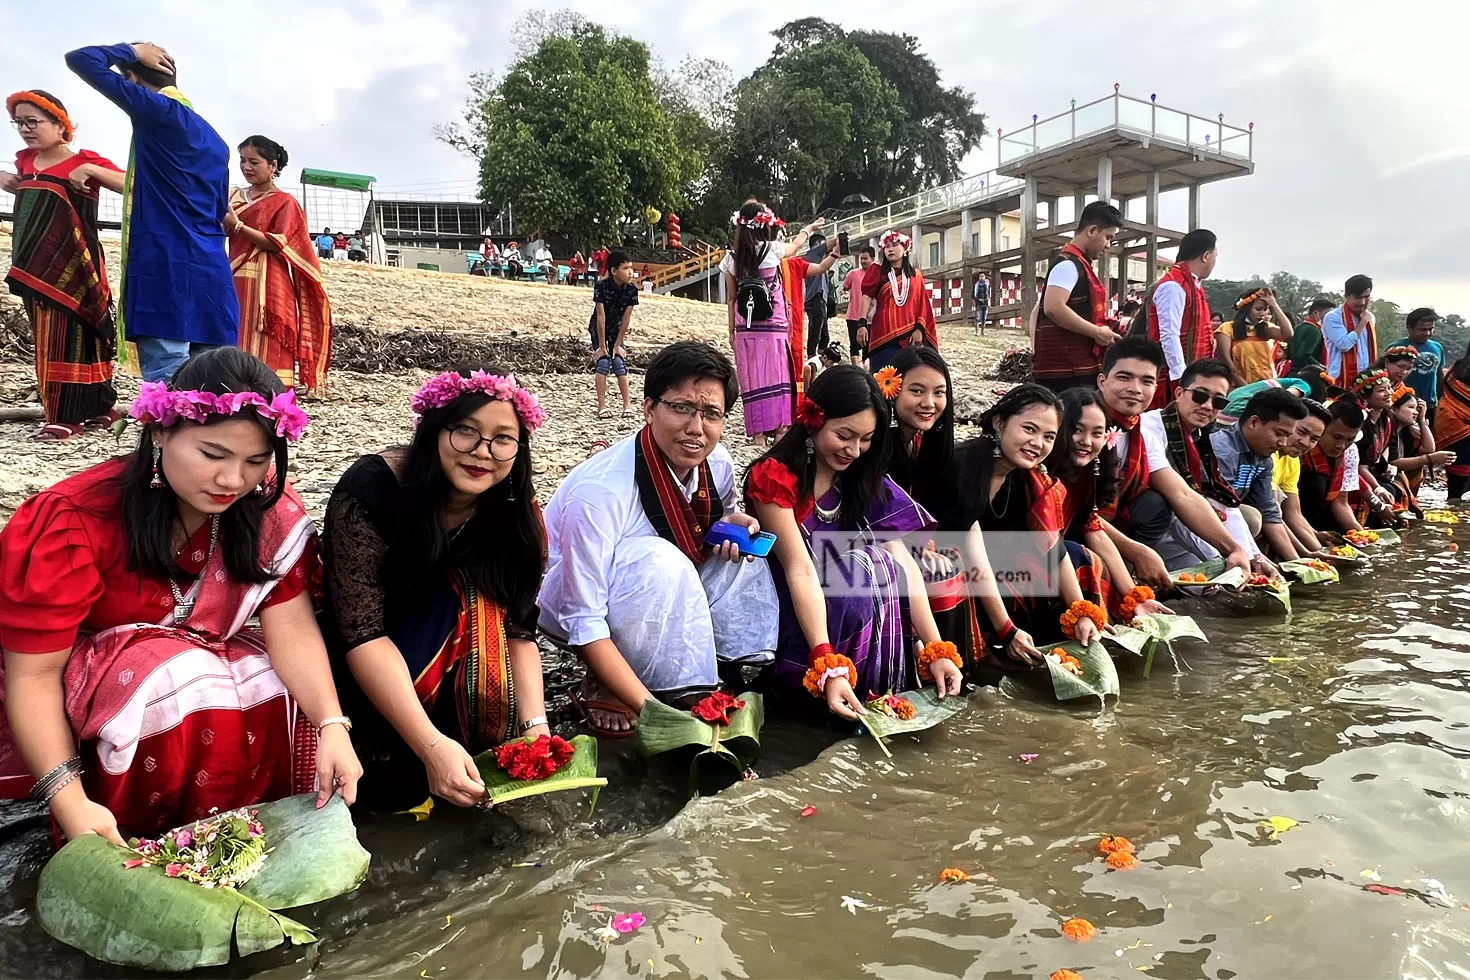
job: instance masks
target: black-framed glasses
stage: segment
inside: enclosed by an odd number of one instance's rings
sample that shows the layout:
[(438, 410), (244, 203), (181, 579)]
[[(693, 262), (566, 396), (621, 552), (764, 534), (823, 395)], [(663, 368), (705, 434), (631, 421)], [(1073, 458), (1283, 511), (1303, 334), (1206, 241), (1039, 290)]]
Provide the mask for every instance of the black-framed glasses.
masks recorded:
[(1203, 405), (1208, 401), (1216, 411), (1223, 411), (1229, 402), (1227, 397), (1210, 391), (1201, 387), (1187, 389), (1194, 402), (1199, 405)]
[(678, 416), (686, 419), (697, 414), (703, 421), (715, 424), (722, 424), (726, 417), (723, 411), (713, 408), (703, 408), (688, 402), (671, 402), (658, 397), (657, 401), (665, 406)]
[(40, 118), (29, 117), (25, 118), (12, 118), (11, 125), (19, 131), (28, 130), (36, 130), (45, 120)]
[(472, 427), (460, 425), (446, 428), (451, 446), (455, 451), (465, 454), (474, 454), (482, 443), (487, 445), (493, 459), (504, 462), (514, 460), (518, 454), (521, 443), (518, 439), (507, 434), (500, 434), (487, 438), (482, 436), (480, 432)]

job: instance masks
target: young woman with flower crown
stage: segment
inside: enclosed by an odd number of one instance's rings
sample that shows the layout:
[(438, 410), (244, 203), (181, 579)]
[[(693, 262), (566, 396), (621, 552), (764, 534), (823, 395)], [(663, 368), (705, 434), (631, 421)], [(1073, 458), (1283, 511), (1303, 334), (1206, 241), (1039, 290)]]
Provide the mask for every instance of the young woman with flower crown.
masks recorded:
[(531, 436), (546, 420), (537, 398), (507, 370), (491, 367), (443, 373), (429, 380), (412, 398), (416, 429), (410, 444), (360, 457), (341, 478), (328, 504), (324, 542), (326, 600), (324, 626), (346, 707), (359, 721), (358, 736), (370, 777), (367, 802), (384, 807), (421, 802), (429, 792), (458, 806), (478, 805), (486, 794), (472, 756), (515, 737), (548, 735), (536, 632), (536, 598), (544, 566), (544, 530), (532, 483)]
[[(953, 643), (942, 641), (926, 595), (923, 577), (904, 537), (934, 529), (932, 517), (883, 474), (890, 433), (888, 405), (872, 377), (856, 365), (839, 365), (820, 374), (798, 408), (797, 423), (749, 471), (744, 492), (763, 529), (776, 534), (772, 569), (781, 606), (779, 643), (775, 668), (777, 679), (801, 684), (835, 714), (850, 719), (862, 715), (864, 700), (934, 682), (941, 698), (959, 693), (961, 659)], [(916, 656), (914, 637), (923, 645)]]
[(360, 774), (307, 588), (315, 554), (315, 528), (287, 480), (287, 444), (299, 438), (308, 418), (266, 365), (236, 348), (218, 348), (188, 360), (169, 383), (144, 383), (130, 413), (143, 430), (134, 453), (92, 467), (25, 501), (0, 534), (0, 645), (4, 651), (3, 689), (8, 725), (0, 721), (0, 796), (45, 800), (65, 838), (93, 832), (120, 843), (124, 833), (149, 834), (221, 811), (317, 788), (320, 807), (334, 791), (351, 804)]
[(921, 273), (914, 269), (909, 257), (913, 239), (900, 232), (891, 229), (880, 238), (883, 259), (869, 267), (860, 288), (866, 301), (864, 314), (857, 332), (858, 343), (867, 346), (869, 367), (876, 372), (889, 365), (901, 349), (921, 344), (937, 349), (939, 345), (935, 318), (926, 283)]
[(1036, 644), (1070, 637), (1085, 645), (1098, 637), (1108, 618), (1100, 604), (1085, 600), (1064, 537), (1066, 491), (1041, 465), (1054, 446), (1061, 424), (1061, 406), (1056, 395), (1043, 386), (1027, 383), (1012, 389), (980, 418), (983, 434), (956, 447), (949, 489), (936, 515), (942, 530), (967, 533), (963, 554), (980, 591), (981, 620), (1003, 657), (989, 666), (1008, 672), (1041, 664), (1043, 654)]

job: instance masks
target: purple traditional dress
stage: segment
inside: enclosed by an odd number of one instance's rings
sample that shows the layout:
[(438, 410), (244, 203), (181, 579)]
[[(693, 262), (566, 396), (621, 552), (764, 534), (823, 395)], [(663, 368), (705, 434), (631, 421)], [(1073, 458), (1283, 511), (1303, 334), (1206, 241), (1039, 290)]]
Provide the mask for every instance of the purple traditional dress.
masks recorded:
[[(858, 528), (842, 528), (836, 515), (842, 498), (836, 485), (815, 504), (809, 495), (800, 495), (795, 475), (777, 460), (764, 458), (750, 472), (746, 494), (748, 501), (791, 508), (823, 582), (830, 643), (836, 652), (851, 659), (858, 669), (857, 693), (864, 698), (915, 689), (919, 686), (913, 647), (913, 635), (903, 574), (893, 556), (881, 546), (880, 535), (931, 532), (936, 526), (934, 518), (886, 476)], [(783, 569), (773, 557), (771, 565), (780, 605), (779, 639), (775, 665), (777, 676), (798, 689), (808, 668), (809, 645), (797, 620)], [(835, 551), (814, 534), (840, 531), (845, 537), (869, 542), (843, 551)]]
[[(740, 386), (746, 433), (751, 436), (775, 432), (791, 424), (796, 395), (797, 377), (795, 373), (791, 337), (792, 319), (800, 315), (799, 307), (792, 309), (782, 274), (801, 276), (807, 263), (793, 259), (782, 263), (779, 245), (772, 245), (762, 259), (758, 274), (765, 282), (772, 309), (769, 319), (747, 322), (745, 312), (737, 304), (734, 311), (734, 354)], [(722, 270), (734, 278), (733, 254), (722, 263)]]

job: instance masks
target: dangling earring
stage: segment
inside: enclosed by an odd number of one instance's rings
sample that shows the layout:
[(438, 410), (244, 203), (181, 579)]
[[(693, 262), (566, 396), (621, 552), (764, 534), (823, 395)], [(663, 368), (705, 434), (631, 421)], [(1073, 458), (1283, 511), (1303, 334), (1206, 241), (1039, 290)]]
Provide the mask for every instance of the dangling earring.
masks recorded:
[(506, 482), (507, 488), (507, 496), (506, 498), (508, 502), (514, 502), (516, 499), (516, 495), (514, 485), (508, 478)]
[(164, 482), (162, 478), (162, 458), (161, 447), (155, 444), (154, 449), (154, 455), (152, 471), (152, 478), (149, 485), (150, 489), (160, 489), (164, 487)]
[(1100, 472), (1100, 456), (1094, 458), (1092, 465), (1092, 472), (1094, 476), (1098, 475)]
[(812, 438), (808, 436), (805, 441), (806, 452), (809, 462), (814, 455), (814, 443)]
[(997, 436), (993, 446), (992, 456), (995, 458), (999, 458), (1002, 454), (1002, 453)]

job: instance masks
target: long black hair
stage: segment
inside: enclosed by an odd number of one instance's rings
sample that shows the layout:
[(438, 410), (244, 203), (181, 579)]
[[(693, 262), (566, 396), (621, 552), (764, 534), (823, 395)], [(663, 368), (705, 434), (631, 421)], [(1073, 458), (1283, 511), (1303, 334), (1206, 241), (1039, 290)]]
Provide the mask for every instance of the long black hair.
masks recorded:
[[(1237, 307), (1232, 322), (1233, 339), (1237, 341), (1244, 340), (1253, 335), (1255, 339), (1268, 339), (1269, 318), (1265, 318), (1253, 324), (1248, 323), (1249, 316), (1255, 300)], [(1261, 291), (1253, 288), (1242, 293), (1237, 297), (1237, 305), (1248, 297), (1254, 296), (1258, 299), (1263, 297), (1255, 295)]]
[(915, 273), (910, 257), (912, 253), (912, 243), (910, 248), (904, 252), (899, 267), (895, 270), (884, 249), (880, 248), (878, 260), (885, 274), (891, 270), (900, 272), (907, 277), (912, 277)]
[[(176, 561), (176, 533), (180, 520), (177, 495), (169, 484), (162, 460), (159, 464), (163, 486), (151, 487), (155, 472), (154, 434), (159, 426), (147, 425), (118, 478), (128, 569), (157, 578), (189, 578)], [(213, 425), (231, 418), (253, 418), (261, 427), (274, 451), (274, 474), (264, 486), (265, 493), (246, 492), (219, 516), (219, 546), (227, 571), (238, 582), (260, 584), (277, 574), (269, 559), (263, 566), (258, 547), (263, 514), (277, 504), (284, 492), (288, 459), (286, 438), (276, 435), (272, 423), (247, 408), (234, 416), (211, 416), (203, 425)], [(170, 390), (196, 390), (217, 395), (252, 391), (268, 401), (285, 389), (275, 373), (254, 356), (235, 347), (220, 347), (198, 354), (184, 363), (169, 382)]]
[[(1075, 387), (1060, 394), (1061, 420), (1056, 443), (1045, 461), (1048, 472), (1070, 488), (1077, 472), (1072, 441), (1073, 433), (1080, 424), (1083, 411), (1090, 406), (1096, 406), (1103, 414), (1105, 426), (1108, 420), (1107, 409), (1099, 392), (1093, 388)], [(1093, 482), (1094, 502), (1097, 506), (1105, 506), (1113, 501), (1117, 492), (1117, 450), (1105, 444), (1096, 461), (1097, 472)]]
[(740, 223), (736, 225), (733, 250), (735, 276), (737, 280), (759, 274), (759, 268), (771, 247), (775, 231), (774, 226), (752, 227), (742, 223), (764, 212), (767, 207), (759, 201), (751, 200), (744, 204), (738, 212)]
[[(1025, 383), (1013, 388), (981, 416), (979, 423), (982, 433), (962, 443), (956, 450), (955, 480), (952, 486), (956, 499), (954, 512), (961, 516), (961, 522), (965, 528), (985, 513), (990, 504), (990, 481), (999, 445), (997, 427), (1003, 422), (1036, 405), (1047, 406), (1056, 412), (1060, 422), (1062, 407), (1057, 395), (1046, 387), (1033, 383)], [(1058, 439), (1063, 436), (1059, 424)]]
[(256, 135), (248, 136), (239, 146), (237, 150), (242, 151), (247, 148), (254, 148), (264, 160), (274, 165), (276, 176), (285, 170), (289, 158), (286, 149), (280, 144), (262, 135)]
[[(860, 529), (870, 504), (879, 499), (887, 469), (887, 455), (889, 448), (889, 407), (872, 376), (858, 365), (835, 365), (821, 373), (806, 392), (806, 396), (824, 411), (827, 420), (843, 418), (871, 409), (877, 417), (870, 447), (844, 471), (835, 476), (840, 495), (839, 526), (845, 530)], [(800, 422), (793, 425), (760, 459), (774, 459), (795, 474), (800, 495), (813, 494), (817, 467), (815, 456), (808, 454), (807, 441), (811, 434)], [(748, 491), (749, 471), (745, 483)]]
[[(504, 606), (512, 622), (535, 618), (532, 612), (544, 564), (542, 524), (534, 501), (530, 431), (518, 418), (520, 449), (506, 478), (478, 497), (473, 514), (451, 538), (442, 522), (452, 486), (441, 461), (439, 442), (442, 431), (454, 427), (493, 400), (492, 395), (469, 391), (441, 407), (425, 412), (404, 454), (399, 481), (403, 496), (387, 540), (386, 566), (391, 584), (399, 594), (415, 595), (442, 582), (441, 571), (461, 569), (480, 592)], [(465, 378), (475, 369), (503, 377), (511, 372), (493, 365), (457, 368)]]
[(946, 387), (946, 403), (931, 429), (923, 433), (918, 457), (909, 461), (904, 446), (896, 445), (890, 449), (890, 469), (906, 470), (911, 475), (908, 482), (911, 495), (922, 503), (932, 502), (935, 495), (942, 492), (945, 478), (953, 459), (955, 434), (954, 411), (955, 394), (948, 365), (938, 351), (924, 344), (901, 349), (890, 364), (901, 375), (906, 377), (911, 370), (920, 367), (932, 368), (942, 376)]

